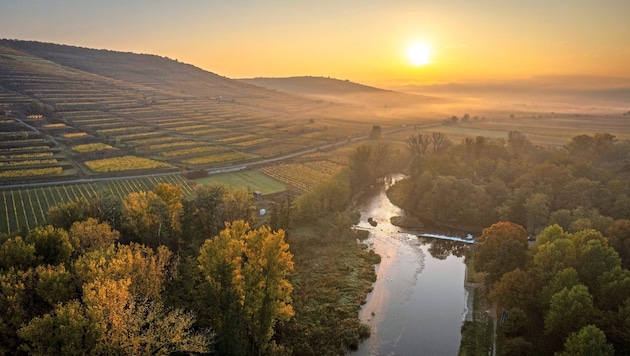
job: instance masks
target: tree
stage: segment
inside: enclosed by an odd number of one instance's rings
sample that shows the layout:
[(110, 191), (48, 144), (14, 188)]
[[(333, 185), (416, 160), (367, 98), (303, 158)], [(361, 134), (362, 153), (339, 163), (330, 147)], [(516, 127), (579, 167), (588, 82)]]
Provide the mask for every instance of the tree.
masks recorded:
[(531, 142), (526, 138), (526, 135), (521, 132), (517, 131), (509, 131), (508, 134), (508, 138), (507, 143), (510, 150), (513, 155), (519, 155), (525, 152), (528, 147), (531, 146)]
[(527, 219), (527, 223), (528, 231), (535, 234), (539, 231), (539, 228), (543, 227), (546, 225), (549, 214), (549, 207), (550, 201), (549, 197), (545, 194), (541, 193), (535, 193), (525, 201), (524, 207), (526, 212)]
[(561, 340), (565, 338), (571, 333), (579, 330), (593, 321), (597, 314), (597, 312), (593, 305), (593, 298), (589, 292), (587, 287), (583, 285), (577, 285), (568, 289), (564, 289), (554, 295), (551, 300), (549, 312), (547, 314), (544, 321), (545, 327), (545, 333), (556, 338), (557, 340)]
[(50, 208), (48, 213), (49, 213), (50, 220), (52, 225), (57, 228), (62, 228), (66, 230), (70, 229), (73, 223), (80, 221), (83, 221), (90, 217), (97, 218), (101, 218), (102, 216), (98, 198), (89, 200), (85, 198), (81, 197), (76, 200), (58, 204)]
[(52, 312), (41, 317), (35, 317), (18, 331), (18, 335), (26, 342), (22, 345), (22, 349), (32, 355), (100, 355), (106, 350), (99, 349), (100, 339), (100, 331), (98, 325), (87, 317), (83, 305), (76, 300), (65, 304), (58, 304)]
[(114, 280), (130, 279), (129, 291), (139, 298), (158, 298), (164, 287), (165, 282), (173, 267), (172, 253), (166, 246), (160, 246), (155, 252), (150, 248), (134, 243), (128, 245), (110, 245), (107, 249), (88, 252), (81, 256), (75, 261), (73, 266), (77, 276), (84, 284), (107, 278)]
[(239, 220), (252, 221), (252, 218), (255, 207), (253, 204), (253, 195), (246, 190), (242, 189), (237, 189), (223, 195), (222, 202), (223, 207), (222, 220), (225, 221), (234, 221)]
[(217, 235), (224, 225), (223, 214), (223, 209), (224, 195), (229, 194), (229, 190), (224, 184), (215, 184), (208, 186), (198, 185), (195, 190), (195, 197), (190, 201), (184, 201), (184, 214), (182, 226), (183, 230), (183, 236), (190, 239), (194, 244), (196, 249), (209, 237)]
[(75, 287), (73, 282), (72, 284), (72, 274), (66, 270), (65, 266), (63, 265), (53, 266), (49, 265), (45, 266), (41, 265), (36, 268), (37, 282), (35, 289), (38, 295), (52, 306), (70, 301), (75, 295)]
[(536, 298), (536, 289), (533, 281), (527, 273), (520, 269), (516, 269), (506, 273), (493, 286), (489, 296), (493, 300), (497, 301), (504, 308), (509, 309), (517, 307), (526, 309), (534, 305)]
[(0, 269), (7, 270), (12, 267), (19, 270), (24, 270), (34, 266), (36, 262), (35, 247), (33, 243), (27, 243), (19, 236), (7, 239), (0, 247)]
[(171, 229), (178, 234), (181, 233), (181, 228), (180, 221), (183, 210), (183, 206), (182, 201), (184, 197), (181, 186), (174, 186), (169, 184), (161, 183), (156, 186), (154, 190), (156, 194), (166, 206), (170, 220)]
[(606, 230), (606, 236), (608, 237), (609, 245), (617, 251), (621, 259), (622, 266), (626, 269), (630, 269), (630, 220), (626, 219), (618, 220)]
[(63, 262), (67, 262), (77, 246), (78, 246), (78, 241), (73, 239), (71, 240), (67, 232), (62, 229), (54, 228), (51, 224), (43, 227), (38, 227), (30, 231), (25, 238), (25, 243), (34, 245), (35, 249), (35, 253), (40, 263), (55, 265)]
[(137, 299), (129, 290), (131, 279), (114, 280), (106, 278), (83, 285), (83, 300), (86, 307), (86, 315), (97, 325), (103, 347), (109, 354), (146, 355), (168, 355), (175, 351), (182, 352), (206, 352), (209, 341), (208, 335), (192, 332), (191, 328), (195, 320), (194, 314), (185, 312), (180, 309), (166, 310), (159, 299)]
[(100, 223), (97, 219), (89, 218), (87, 220), (80, 222), (75, 222), (71, 227), (69, 231), (69, 239), (79, 241), (79, 247), (78, 249), (81, 253), (99, 249), (104, 249), (118, 240), (120, 236), (119, 232), (112, 229), (108, 223)]
[(431, 139), (433, 150), (434, 153), (437, 154), (441, 152), (447, 147), (450, 142), (444, 134), (440, 132), (432, 132)]
[(380, 138), (382, 133), (382, 128), (378, 125), (374, 125), (370, 134), (369, 138), (373, 140), (376, 140)]
[(614, 351), (613, 346), (607, 343), (606, 336), (603, 331), (593, 325), (588, 325), (576, 332), (572, 333), (567, 339), (565, 343), (564, 351), (555, 354), (559, 356), (580, 356), (584, 355), (595, 356), (614, 356)]
[(284, 241), (284, 231), (273, 232), (268, 228), (262, 227), (257, 230), (251, 230), (245, 221), (236, 221), (232, 223), (226, 223), (226, 229), (212, 240), (207, 240), (201, 248), (198, 260), (200, 268), (209, 286), (209, 297), (216, 320), (217, 340), (217, 350), (223, 354), (238, 354), (244, 352), (243, 344), (249, 342), (252, 348), (261, 351), (265, 350), (277, 323), (288, 321), (293, 315), (293, 310), (290, 304), (292, 287), (287, 278), (289, 273), (293, 270), (292, 254), (288, 251), (288, 245)]
[(508, 222), (499, 222), (483, 230), (482, 235), (479, 239), (479, 243), (475, 248), (475, 269), (479, 271), (487, 272), (490, 287), (505, 273), (519, 268), (524, 269), (526, 260), (526, 253), (528, 246), (526, 231), (519, 225)]
[(533, 345), (522, 337), (517, 337), (513, 338), (507, 339), (503, 348), (501, 355), (508, 356), (527, 356), (532, 354), (533, 350)]
[(171, 218), (167, 205), (155, 192), (151, 191), (147, 192), (142, 191), (130, 193), (122, 202), (122, 207), (123, 227), (128, 234), (133, 237), (134, 241), (156, 247), (170, 241), (172, 231)]
[(430, 136), (422, 134), (413, 135), (407, 138), (407, 145), (412, 154), (417, 155), (424, 155), (428, 147), (431, 143), (431, 139)]

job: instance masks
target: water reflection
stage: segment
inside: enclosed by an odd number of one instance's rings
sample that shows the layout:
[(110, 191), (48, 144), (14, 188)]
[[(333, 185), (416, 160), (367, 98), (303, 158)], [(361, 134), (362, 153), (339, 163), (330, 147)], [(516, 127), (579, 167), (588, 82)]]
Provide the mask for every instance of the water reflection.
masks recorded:
[[(404, 211), (390, 203), (385, 193), (387, 186), (402, 178), (402, 174), (391, 178), (384, 186), (377, 189), (363, 199), (359, 205), (361, 217), (358, 227), (371, 231), (370, 238), (365, 242), (383, 258), (377, 268), (377, 280), (360, 314), (360, 318), (372, 327), (372, 336), (361, 344), (355, 355), (457, 355), (461, 336), (460, 331), (465, 304), (464, 276), (465, 270), (462, 257), (468, 245), (461, 242), (437, 240), (432, 238), (418, 238), (420, 231), (402, 229), (391, 224), (389, 220), (392, 216), (404, 216)], [(377, 226), (370, 225), (368, 217), (377, 222)]]
[(443, 260), (452, 255), (458, 257), (464, 257), (466, 252), (470, 246), (467, 244), (462, 242), (423, 237), (418, 237), (419, 241), (421, 245), (428, 245), (428, 251), (432, 257), (441, 260)]

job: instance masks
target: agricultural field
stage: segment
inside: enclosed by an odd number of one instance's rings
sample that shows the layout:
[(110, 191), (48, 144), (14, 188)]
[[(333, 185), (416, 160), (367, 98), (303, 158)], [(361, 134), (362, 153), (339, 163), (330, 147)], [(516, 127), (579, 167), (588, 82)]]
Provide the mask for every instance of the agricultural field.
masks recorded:
[(321, 160), (302, 163), (296, 163), (280, 164), (264, 167), (260, 169), (261, 172), (273, 178), (286, 183), (294, 187), (304, 191), (312, 191), (322, 182), (330, 178), (343, 167), (332, 162)]
[[(0, 183), (15, 183), (30, 179), (44, 179), (48, 177), (57, 177), (70, 174), (74, 171), (58, 149), (53, 148), (54, 144), (45, 138), (41, 133), (26, 125), (22, 121), (7, 117), (0, 121)], [(31, 120), (42, 119), (37, 116)]]
[(244, 189), (250, 191), (259, 191), (263, 194), (271, 194), (281, 192), (286, 190), (286, 185), (283, 183), (264, 174), (257, 170), (245, 170), (247, 171), (242, 171), (218, 174), (195, 180), (196, 183), (201, 184), (208, 185), (217, 183), (221, 183), (227, 186), (231, 189)]
[(481, 136), (492, 138), (500, 138), (507, 139), (509, 131), (520, 131), (534, 144), (554, 147), (561, 146), (569, 142), (573, 137), (584, 134), (591, 135), (598, 133), (610, 133), (620, 140), (630, 139), (630, 117), (625, 117), (620, 114), (613, 115), (583, 114), (552, 114), (548, 113), (539, 115), (518, 113), (514, 114), (489, 113), (490, 117), (481, 119), (464, 122), (460, 121), (453, 125), (436, 125), (429, 127), (411, 127), (407, 130), (388, 136), (387, 139), (404, 141), (410, 136), (417, 133), (423, 133), (440, 132), (444, 134), (452, 141), (458, 143), (465, 138)]
[(145, 158), (128, 155), (126, 156), (118, 157), (88, 161), (83, 162), (88, 168), (97, 173), (108, 172), (131, 171), (143, 169), (168, 168), (170, 165), (166, 163)]
[(0, 233), (13, 234), (48, 223), (48, 209), (58, 204), (78, 199), (82, 197), (88, 199), (93, 196), (100, 196), (108, 194), (121, 198), (132, 192), (152, 190), (159, 183), (165, 183), (181, 186), (186, 197), (192, 197), (195, 183), (188, 180), (177, 174), (129, 179), (115, 179), (90, 183), (80, 183), (7, 190), (0, 190)]

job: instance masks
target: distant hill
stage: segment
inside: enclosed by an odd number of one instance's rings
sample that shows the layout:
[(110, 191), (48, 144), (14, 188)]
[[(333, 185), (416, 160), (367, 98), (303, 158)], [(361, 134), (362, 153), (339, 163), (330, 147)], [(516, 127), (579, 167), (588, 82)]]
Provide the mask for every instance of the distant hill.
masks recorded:
[(267, 88), (290, 93), (305, 95), (346, 95), (356, 93), (376, 93), (381, 94), (389, 91), (352, 82), (347, 80), (342, 80), (326, 77), (301, 76), (299, 77), (275, 78), (262, 78), (264, 77), (254, 78), (240, 79), (240, 81), (251, 84)]
[[(146, 88), (163, 90), (175, 94), (186, 94), (196, 97), (213, 98), (220, 97), (224, 99), (245, 98), (269, 99), (278, 98), (286, 99), (287, 95), (279, 95), (279, 93), (267, 90), (209, 72), (189, 64), (182, 63), (172, 59), (155, 55), (94, 49), (40, 42), (26, 41), (0, 40), (0, 45), (5, 45), (13, 48), (67, 67), (98, 75), (144, 86)], [(305, 100), (298, 98), (292, 99), (299, 102)], [(275, 106), (271, 100), (271, 107)]]
[(428, 105), (437, 104), (444, 104), (443, 100), (427, 96), (381, 89), (345, 80), (323, 77), (302, 76), (300, 77), (276, 78), (259, 78), (239, 79), (243, 82), (286, 93), (304, 96), (308, 98), (346, 104), (357, 105), (385, 117), (391, 118), (414, 117), (421, 113), (427, 114)]

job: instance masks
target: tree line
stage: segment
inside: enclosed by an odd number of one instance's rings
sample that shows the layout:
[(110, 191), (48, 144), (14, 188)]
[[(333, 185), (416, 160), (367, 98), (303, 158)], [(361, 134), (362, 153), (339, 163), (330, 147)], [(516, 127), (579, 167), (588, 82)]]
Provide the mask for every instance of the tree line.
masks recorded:
[(510, 221), (524, 226), (530, 235), (535, 235), (548, 225), (557, 224), (566, 230), (575, 232), (589, 227), (602, 232), (616, 220), (630, 217), (630, 172), (627, 160), (630, 155), (630, 142), (617, 140), (612, 134), (578, 135), (561, 148), (550, 148), (533, 145), (522, 132), (513, 131), (505, 138), (470, 137), (455, 145), (440, 133), (410, 135), (407, 146), (414, 157), (409, 170), (409, 178), (397, 184), (390, 193), (390, 198), (398, 205), (415, 214), (439, 224), (465, 228), (478, 231), (499, 221)]
[(184, 201), (180, 187), (160, 183), (153, 191), (132, 193), (120, 201), (112, 197), (81, 199), (56, 206), (50, 209), (51, 225), (34, 228), (24, 236), (5, 237), (0, 246), (0, 351), (4, 354), (110, 354), (114, 355), (165, 354), (176, 352), (242, 354), (265, 353), (277, 323), (287, 321), (293, 314), (290, 295), (292, 287), (287, 278), (293, 267), (292, 256), (284, 239), (284, 231), (250, 227), (253, 215), (252, 197), (245, 191), (231, 191), (221, 185), (205, 187), (199, 186), (193, 199)]

